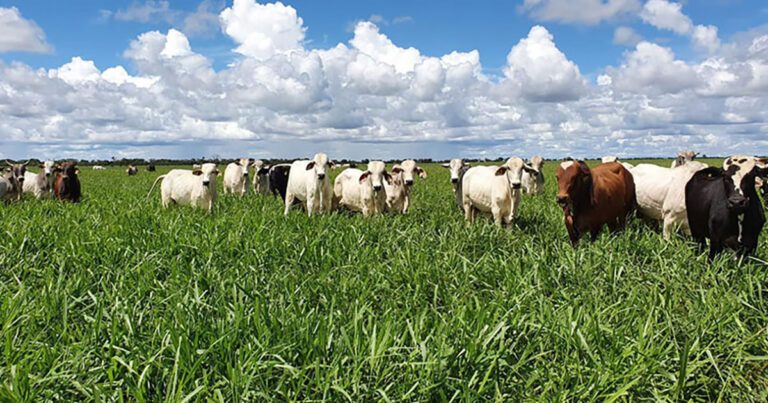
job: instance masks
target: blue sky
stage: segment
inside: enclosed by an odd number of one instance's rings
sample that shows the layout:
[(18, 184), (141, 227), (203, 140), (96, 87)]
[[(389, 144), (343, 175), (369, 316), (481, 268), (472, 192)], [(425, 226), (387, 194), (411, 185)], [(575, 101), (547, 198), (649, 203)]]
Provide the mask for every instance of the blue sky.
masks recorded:
[[(84, 158), (112, 155), (158, 157), (166, 156), (235, 155), (243, 150), (261, 157), (291, 157), (293, 142), (301, 141), (301, 152), (311, 153), (312, 144), (331, 147), (344, 157), (368, 157), (366, 150), (386, 159), (417, 151), (416, 157), (493, 157), (510, 154), (574, 155), (671, 155), (674, 149), (696, 147), (710, 153), (767, 153), (766, 81), (762, 72), (768, 63), (761, 38), (767, 38), (768, 5), (764, 1), (726, 0), (676, 2), (669, 0), (538, 0), (470, 2), (454, 1), (290, 1), (271, 6), (249, 0), (234, 5), (231, 0), (175, 1), (72, 1), (0, 1), (0, 11), (13, 22), (0, 29), (0, 38), (27, 38), (0, 44), (0, 119), (0, 133), (9, 139), (0, 156), (13, 158), (57, 153)], [(281, 44), (265, 50), (259, 47), (271, 41)], [(232, 16), (227, 22), (221, 17), (227, 8)], [(128, 73), (115, 75), (117, 65)], [(343, 43), (344, 51), (331, 51)], [(51, 100), (51, 94), (67, 95)]]

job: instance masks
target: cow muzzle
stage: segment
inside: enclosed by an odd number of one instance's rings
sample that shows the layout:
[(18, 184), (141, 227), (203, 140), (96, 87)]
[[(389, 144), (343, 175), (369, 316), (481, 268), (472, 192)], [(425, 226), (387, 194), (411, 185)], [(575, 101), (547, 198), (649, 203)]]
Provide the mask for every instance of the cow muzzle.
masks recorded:
[(728, 198), (728, 209), (735, 212), (739, 213), (744, 211), (747, 207), (749, 202), (749, 198), (736, 194), (735, 194)]
[(210, 181), (204, 181), (203, 180), (202, 185), (208, 187), (210, 185)]
[(51, 177), (51, 173), (45, 173), (46, 178), (47, 177)]
[(23, 178), (25, 177), (19, 177), (18, 180), (20, 183), (23, 183), (25, 179)]
[(563, 206), (563, 207), (567, 205), (568, 201), (568, 197), (566, 196), (556, 196), (556, 200), (559, 205)]
[(458, 178), (451, 178), (451, 183), (453, 184), (457, 184), (458, 182)]
[(382, 186), (380, 185), (375, 185), (374, 187), (373, 185), (373, 190), (376, 192), (380, 191), (382, 188)]
[(326, 173), (318, 173), (317, 175), (318, 179), (322, 180), (323, 179), (324, 179), (326, 175), (324, 174)]
[(406, 186), (412, 186), (414, 182), (413, 179), (407, 179), (409, 180), (405, 180), (404, 182)]
[(513, 183), (512, 185), (511, 183), (511, 188), (514, 189), (520, 189), (521, 187), (521, 183)]

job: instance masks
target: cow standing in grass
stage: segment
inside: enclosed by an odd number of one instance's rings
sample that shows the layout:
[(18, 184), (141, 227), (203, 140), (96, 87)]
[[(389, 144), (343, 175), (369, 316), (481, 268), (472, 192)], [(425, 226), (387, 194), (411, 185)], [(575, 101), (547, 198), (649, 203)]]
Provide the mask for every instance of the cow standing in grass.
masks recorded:
[(54, 194), (57, 199), (74, 203), (79, 202), (82, 196), (81, 185), (78, 176), (78, 169), (74, 163), (66, 162), (61, 165), (60, 169), (57, 170), (54, 186)]
[(15, 200), (17, 201), (21, 199), (23, 191), (23, 187), (25, 179), (27, 165), (29, 164), (29, 161), (22, 163), (12, 163), (6, 159), (6, 163), (9, 168), (5, 175), (6, 179), (10, 182), (11, 186), (10, 190), (6, 194), (6, 198), (10, 200)]
[(495, 223), (500, 227), (511, 224), (516, 217), (522, 198), (522, 185), (521, 180), (523, 170), (534, 170), (518, 157), (511, 157), (503, 166), (478, 166), (469, 169), (464, 176), (462, 186), (465, 217), (468, 226), (474, 222), (477, 213), (491, 214)]
[(607, 225), (611, 231), (616, 231), (624, 227), (628, 218), (634, 210), (636, 205), (635, 186), (631, 173), (619, 163), (615, 162), (601, 164), (591, 169), (582, 161), (565, 161), (560, 164), (557, 171), (558, 189), (556, 200), (563, 210), (565, 219), (565, 223), (572, 245), (575, 247), (580, 237), (586, 232), (590, 232), (592, 241), (596, 239), (603, 226)]
[(56, 167), (54, 161), (46, 161), (38, 167), (42, 170), (38, 173), (27, 171), (25, 174), (25, 179), (23, 185), (23, 193), (29, 193), (34, 195), (38, 199), (40, 199), (52, 196), (55, 178), (54, 171)]
[(248, 187), (248, 179), (250, 162), (250, 158), (242, 158), (237, 161), (228, 164), (224, 173), (224, 183), (223, 190), (224, 194), (230, 193), (231, 194), (239, 194), (241, 197), (246, 195)]
[(336, 166), (325, 153), (316, 153), (312, 160), (303, 160), (295, 161), (291, 164), (286, 191), (285, 206), (284, 215), (288, 215), (295, 200), (298, 200), (305, 208), (309, 217), (316, 213), (328, 212), (331, 210), (332, 192), (329, 178), (326, 171)]
[(405, 160), (400, 164), (394, 166), (391, 172), (392, 181), (385, 181), (384, 184), (387, 195), (387, 210), (398, 213), (407, 213), (411, 204), (411, 196), (415, 177), (418, 176), (422, 179), (426, 179), (427, 175), (425, 170), (418, 166), (414, 160)]
[(167, 174), (159, 176), (155, 181), (147, 196), (151, 194), (158, 182), (162, 181), (161, 190), (161, 199), (163, 207), (167, 207), (172, 203), (182, 205), (190, 205), (194, 207), (205, 209), (209, 213), (211, 213), (217, 198), (217, 186), (216, 182), (219, 172), (215, 163), (204, 163), (199, 170), (192, 171), (179, 169), (172, 170)]
[(334, 186), (334, 206), (342, 206), (354, 211), (360, 212), (367, 217), (375, 213), (379, 214), (385, 211), (387, 204), (387, 195), (384, 184), (393, 180), (392, 176), (387, 172), (385, 163), (381, 161), (370, 161), (366, 171), (353, 168), (349, 168), (343, 171), (337, 176)]
[(462, 181), (465, 174), (471, 167), (471, 165), (460, 158), (450, 160), (449, 164), (443, 164), (441, 166), (450, 170), (450, 179), (453, 189), (455, 204), (462, 212), (464, 208), (463, 205)]
[(522, 186), (525, 193), (536, 195), (543, 193), (545, 180), (542, 171), (544, 161), (541, 156), (535, 156), (531, 158), (529, 166), (534, 170), (531, 172), (524, 170), (522, 174)]

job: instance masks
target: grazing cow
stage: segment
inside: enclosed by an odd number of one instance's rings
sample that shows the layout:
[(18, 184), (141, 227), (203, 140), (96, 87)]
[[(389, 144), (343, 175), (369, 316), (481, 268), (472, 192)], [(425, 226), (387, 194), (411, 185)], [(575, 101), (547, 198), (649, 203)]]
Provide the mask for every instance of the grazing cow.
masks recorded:
[(543, 166), (544, 162), (543, 158), (539, 156), (535, 156), (531, 158), (529, 166), (533, 169), (533, 173), (525, 170), (522, 175), (522, 185), (525, 193), (537, 195), (543, 193), (545, 180), (541, 170)]
[(684, 150), (678, 154), (675, 160), (671, 163), (671, 168), (674, 168), (678, 166), (683, 165), (694, 160), (699, 153), (695, 152), (691, 150)]
[(411, 195), (415, 176), (417, 175), (422, 179), (426, 179), (427, 175), (425, 170), (418, 166), (414, 160), (405, 160), (400, 164), (393, 167), (392, 173), (393, 181), (385, 181), (384, 185), (387, 195), (387, 210), (400, 213), (407, 213), (411, 202)]
[(54, 175), (55, 165), (54, 161), (46, 161), (38, 166), (42, 171), (35, 173), (28, 171), (25, 174), (25, 180), (23, 184), (23, 193), (31, 193), (38, 199), (51, 196), (53, 192), (53, 187), (55, 178)]
[(94, 165), (93, 167), (92, 165), (92, 170), (104, 170), (107, 169), (103, 166), (99, 165)]
[(450, 178), (452, 185), (455, 199), (455, 203), (458, 208), (463, 211), (463, 200), (462, 183), (463, 177), (467, 171), (472, 166), (468, 163), (465, 163), (463, 159), (459, 158), (451, 159), (448, 164), (443, 164), (441, 166), (450, 170)]
[(128, 176), (132, 176), (137, 175), (138, 171), (138, 169), (136, 166), (132, 165), (128, 165), (128, 166), (125, 171)]
[[(394, 178), (387, 172), (385, 163), (381, 161), (370, 161), (365, 172), (355, 168), (347, 168), (338, 175), (334, 184), (334, 196), (333, 203), (334, 207), (343, 206), (351, 210), (361, 212), (366, 218), (375, 213), (383, 213), (387, 206), (387, 194), (385, 188), (385, 183), (391, 183)], [(397, 171), (402, 175), (402, 168)]]
[(190, 205), (194, 207), (205, 209), (208, 214), (212, 212), (217, 196), (217, 186), (216, 182), (219, 171), (215, 163), (206, 163), (201, 165), (201, 169), (192, 171), (179, 169), (175, 169), (164, 175), (158, 176), (148, 194), (147, 197), (151, 194), (158, 182), (162, 180), (161, 191), (161, 201), (163, 207), (168, 207), (171, 202), (180, 205)]
[(150, 172), (155, 172), (156, 170), (156, 168), (154, 164), (150, 163), (147, 166), (147, 171)]
[[(710, 239), (709, 259), (711, 260), (726, 246), (736, 251), (738, 255), (751, 252), (755, 245), (748, 246), (743, 242), (746, 235), (749, 244), (757, 242), (757, 236), (765, 221), (760, 202), (749, 201), (749, 196), (757, 196), (753, 186), (746, 197), (739, 193), (733, 182), (733, 169), (726, 171), (718, 167), (710, 167), (695, 173), (685, 187), (687, 214), (692, 236), (703, 248), (706, 244), (706, 238)], [(753, 223), (748, 222), (746, 216), (751, 204), (752, 210), (760, 213), (760, 217), (749, 217), (757, 221)], [(740, 221), (739, 215), (744, 214), (744, 220)], [(754, 181), (754, 174), (750, 174), (751, 177)], [(757, 232), (752, 232), (757, 227)]]
[(69, 162), (67, 162), (62, 164), (59, 170), (57, 170), (54, 186), (54, 194), (57, 199), (74, 203), (79, 202), (82, 196), (81, 189), (81, 185), (78, 177), (76, 164)]
[(631, 173), (619, 163), (613, 162), (598, 165), (591, 170), (584, 161), (565, 161), (560, 164), (557, 171), (558, 189), (556, 200), (563, 210), (565, 223), (572, 245), (575, 247), (580, 237), (587, 232), (591, 232), (591, 239), (595, 240), (605, 224), (612, 231), (616, 231), (624, 227), (628, 218), (636, 206), (635, 186)]
[(330, 212), (331, 206), (331, 201), (332, 195), (330, 181), (326, 171), (335, 167), (334, 163), (328, 159), (327, 155), (323, 153), (316, 153), (312, 160), (301, 160), (293, 162), (290, 169), (286, 191), (284, 216), (288, 214), (295, 200), (298, 199), (305, 208), (309, 217), (314, 213)]
[(230, 193), (231, 194), (239, 194), (241, 197), (246, 195), (248, 187), (248, 179), (250, 162), (250, 158), (242, 158), (237, 161), (228, 164), (224, 173), (224, 183), (223, 190), (224, 194)]
[(9, 172), (10, 175), (6, 175), (6, 179), (13, 178), (11, 182), (12, 186), (10, 191), (5, 196), (11, 200), (20, 200), (22, 196), (24, 182), (25, 180), (26, 168), (30, 161), (22, 163), (12, 163), (6, 159), (6, 163), (10, 169)]
[(652, 164), (640, 164), (630, 170), (635, 184), (638, 212), (644, 216), (653, 219), (663, 221), (663, 235), (666, 240), (670, 239), (673, 227), (680, 227), (686, 234), (690, 234), (685, 201), (685, 185), (696, 171), (706, 168), (708, 166), (695, 160), (674, 168), (667, 168)]
[(472, 224), (478, 212), (492, 215), (495, 223), (500, 227), (504, 224), (511, 224), (516, 217), (522, 198), (522, 186), (521, 179), (523, 170), (533, 170), (525, 165), (520, 157), (511, 157), (502, 167), (492, 166), (478, 166), (470, 168), (462, 179), (463, 205), (467, 226)]
[(284, 202), (285, 200), (287, 187), (291, 164), (275, 164), (269, 170), (269, 191), (275, 196), (279, 195)]
[(615, 156), (603, 156), (601, 160), (602, 163), (614, 162), (618, 162), (618, 158)]
[(255, 160), (252, 165), (254, 168), (253, 189), (255, 194), (268, 194), (270, 190), (269, 181), (269, 176), (270, 166), (265, 164), (263, 160)]

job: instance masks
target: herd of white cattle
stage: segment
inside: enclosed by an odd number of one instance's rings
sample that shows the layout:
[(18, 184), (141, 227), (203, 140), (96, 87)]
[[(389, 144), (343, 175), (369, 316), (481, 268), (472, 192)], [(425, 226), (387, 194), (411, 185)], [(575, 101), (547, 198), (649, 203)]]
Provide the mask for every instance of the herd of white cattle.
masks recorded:
[[(292, 162), (284, 188), (284, 214), (288, 214), (294, 205), (301, 205), (309, 216), (334, 210), (341, 207), (362, 213), (366, 217), (387, 212), (407, 213), (411, 205), (411, 196), (416, 177), (427, 179), (427, 173), (413, 160), (404, 160), (387, 171), (384, 161), (370, 161), (365, 170), (348, 167), (337, 176), (332, 187), (328, 171), (337, 167), (325, 153), (318, 153), (310, 160), (299, 160)], [(502, 166), (473, 166), (461, 159), (453, 159), (442, 167), (449, 169), (456, 204), (465, 214), (468, 224), (474, 222), (476, 212), (491, 217), (497, 225), (508, 224), (515, 219), (524, 193), (537, 195), (544, 191), (543, 158), (535, 155), (527, 162), (518, 157), (509, 158)], [(695, 173), (709, 165), (694, 160), (697, 154), (691, 151), (683, 151), (673, 162), (670, 169), (652, 164), (633, 165), (621, 162), (631, 173), (635, 183), (638, 209), (642, 216), (662, 221), (664, 238), (669, 238), (676, 227), (690, 234), (685, 203), (685, 185)], [(212, 211), (217, 198), (217, 177), (222, 176), (215, 163), (194, 165), (193, 170), (175, 169), (157, 178), (150, 189), (150, 194), (161, 180), (161, 202), (164, 207), (174, 204), (189, 205)], [(251, 167), (255, 170), (252, 187), (258, 194), (271, 192), (267, 174), (269, 167), (262, 161), (243, 158), (227, 165), (223, 175), (224, 194), (244, 196), (249, 188), (248, 177)], [(50, 193), (52, 173), (55, 165), (53, 161), (47, 161), (40, 165), (40, 173), (28, 171), (24, 174), (23, 191), (41, 199)], [(617, 161), (616, 157), (608, 156), (602, 159), (603, 163)], [(93, 166), (96, 170), (105, 168)]]

